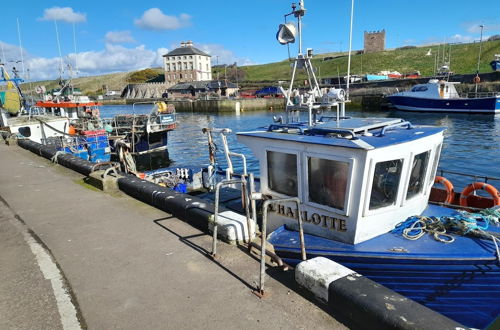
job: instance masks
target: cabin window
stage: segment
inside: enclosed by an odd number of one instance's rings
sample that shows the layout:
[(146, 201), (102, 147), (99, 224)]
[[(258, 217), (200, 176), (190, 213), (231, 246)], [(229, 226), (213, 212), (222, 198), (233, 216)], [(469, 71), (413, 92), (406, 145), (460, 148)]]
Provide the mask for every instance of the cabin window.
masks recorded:
[(439, 144), (436, 149), (436, 150), (433, 161), (432, 168), (432, 169), (429, 174), (429, 185), (433, 185), (434, 183), (434, 177), (435, 177), (439, 161), (440, 154), (442, 146), (442, 144)]
[(28, 126), (24, 127), (19, 127), (18, 130), (19, 134), (20, 134), (24, 137), (31, 137), (31, 128)]
[(414, 157), (410, 175), (408, 188), (406, 196), (406, 200), (422, 192), (424, 185), (425, 175), (429, 159), (430, 151), (429, 151), (418, 154)]
[(418, 85), (414, 87), (410, 90), (413, 92), (423, 92), (428, 90), (428, 87), (426, 86), (418, 86)]
[(396, 200), (401, 174), (403, 163), (402, 159), (393, 160), (377, 163), (375, 167), (371, 193), (369, 209), (371, 210), (376, 209), (394, 204)]
[(293, 154), (271, 151), (267, 151), (267, 160), (268, 180), (269, 188), (274, 191), (289, 196), (298, 196), (297, 173), (297, 155)]
[(308, 189), (309, 195), (309, 201), (320, 204), (332, 207), (337, 209), (344, 210), (346, 192), (347, 188), (349, 163), (340, 161), (308, 157), (308, 179), (309, 185)]

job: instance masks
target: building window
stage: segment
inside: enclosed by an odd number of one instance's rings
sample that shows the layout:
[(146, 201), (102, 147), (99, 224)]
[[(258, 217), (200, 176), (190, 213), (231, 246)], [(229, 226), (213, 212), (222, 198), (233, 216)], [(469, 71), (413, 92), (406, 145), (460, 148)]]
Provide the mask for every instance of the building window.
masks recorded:
[(169, 80), (170, 82), (171, 77), (170, 73), (168, 76), (167, 74), (167, 80)]
[(190, 54), (189, 59), (192, 59), (192, 56)]
[(186, 56), (183, 56), (183, 59), (186, 59)]
[(176, 71), (176, 65), (174, 62), (172, 65), (172, 70), (175, 71)]
[(186, 62), (182, 63), (184, 64), (184, 70), (187, 70), (187, 63)]
[(180, 74), (179, 77), (181, 80), (183, 78), (183, 74)]
[(176, 78), (176, 74), (173, 74), (173, 78), (175, 81)]
[(167, 64), (166, 67), (166, 71), (170, 71), (170, 64)]
[(322, 159), (313, 157), (308, 157), (308, 183), (309, 201), (315, 203), (335, 208), (335, 209), (344, 210), (345, 200), (345, 195), (346, 195), (349, 170), (349, 163), (335, 160)]
[(209, 66), (207, 62), (206, 67), (206, 71), (210, 70), (209, 69)]
[(267, 151), (267, 160), (268, 182), (269, 188), (274, 191), (289, 196), (298, 196), (297, 173), (297, 156), (298, 155), (272, 151)]
[(394, 160), (377, 163), (375, 167), (369, 207), (370, 210), (379, 208), (395, 204), (400, 180), (403, 163), (403, 158)]
[(193, 62), (191, 62), (189, 63), (190, 69), (191, 70), (193, 70), (194, 66), (193, 67)]

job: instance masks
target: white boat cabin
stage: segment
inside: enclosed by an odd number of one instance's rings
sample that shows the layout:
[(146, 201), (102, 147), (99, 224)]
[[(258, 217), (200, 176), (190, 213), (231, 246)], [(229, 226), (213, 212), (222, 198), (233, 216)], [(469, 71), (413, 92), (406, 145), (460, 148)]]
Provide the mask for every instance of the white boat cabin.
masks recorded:
[[(438, 163), (443, 137), (443, 128), (431, 127), (415, 127), (401, 119), (381, 118), (361, 118), (336, 120), (330, 117), (328, 121), (319, 120), (313, 127), (303, 123), (271, 125), (268, 130), (238, 133), (238, 140), (248, 146), (260, 161), (261, 193), (272, 198), (297, 197), (301, 200), (301, 209), (305, 232), (311, 234), (352, 244), (359, 243), (389, 231), (397, 224), (411, 216), (421, 214), (426, 208)], [(268, 233), (285, 224), (291, 228), (297, 229), (297, 215), (293, 204), (278, 204), (269, 215)]]
[(414, 86), (408, 91), (406, 91), (394, 94), (394, 96), (408, 96), (421, 98), (436, 99), (454, 99), (460, 97), (455, 87), (460, 82), (454, 82), (440, 81), (436, 79), (431, 79), (428, 83), (424, 84), (418, 84)]

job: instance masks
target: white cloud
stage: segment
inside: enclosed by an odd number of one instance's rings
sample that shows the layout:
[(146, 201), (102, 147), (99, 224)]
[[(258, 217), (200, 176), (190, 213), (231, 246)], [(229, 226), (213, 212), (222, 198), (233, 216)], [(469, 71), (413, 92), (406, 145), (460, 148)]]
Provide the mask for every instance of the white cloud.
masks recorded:
[(473, 42), (473, 41), (478, 38), (475, 38), (471, 36), (466, 36), (459, 34), (455, 34), (448, 39), (447, 42), (454, 43), (468, 43)]
[[(248, 65), (255, 64), (248, 58), (242, 58), (235, 55), (233, 51), (224, 48), (224, 46), (219, 44), (194, 44), (195, 47), (203, 51), (211, 56), (212, 65), (221, 64), (232, 64), (236, 62), (239, 65)], [(178, 45), (174, 47), (175, 49)]]
[[(104, 49), (78, 53), (76, 58), (78, 67), (78, 76), (82, 76), (99, 75), (114, 72), (124, 72), (154, 67), (163, 67), (163, 56), (170, 50), (166, 48), (149, 49), (142, 45), (135, 47), (127, 47), (110, 43), (106, 43)], [(25, 68), (30, 70), (30, 80), (44, 80), (55, 79), (59, 77), (60, 57), (40, 57), (23, 50)], [(237, 57), (232, 51), (225, 49), (222, 45), (214, 44), (195, 44), (196, 47), (212, 55), (212, 63), (216, 65), (216, 56), (219, 55), (219, 64), (231, 64), (236, 62), (240, 65), (246, 65), (253, 64), (250, 59)], [(5, 55), (9, 72), (11, 72), (14, 65), (20, 72), (22, 64), (8, 61), (16, 61), (20, 59), (19, 47), (15, 45), (10, 44), (0, 41), (0, 45), (4, 50)], [(64, 56), (63, 63), (64, 68), (63, 77), (68, 77), (67, 67), (70, 63), (74, 68), (75, 60), (75, 53)], [(28, 79), (27, 72), (22, 78)], [(178, 44), (171, 49), (179, 47)]]
[(481, 32), (481, 25), (483, 25), (483, 34), (486, 33), (491, 33), (496, 31), (500, 31), (500, 23), (496, 23), (490, 22), (492, 23), (476, 22), (467, 22), (462, 24), (465, 30), (469, 33), (480, 34)]
[[(169, 51), (163, 47), (156, 50), (147, 49), (143, 44), (137, 47), (129, 48), (119, 45), (107, 44), (103, 50), (82, 52), (78, 53), (76, 58), (78, 67), (78, 77), (96, 75), (115, 72), (124, 72), (162, 66), (163, 60), (162, 56)], [(29, 55), (25, 57), (25, 67), (30, 69), (30, 79), (35, 80), (43, 80), (56, 79), (59, 75), (60, 61), (59, 57), (48, 58)], [(63, 78), (68, 76), (67, 67), (70, 63), (74, 68), (75, 58), (75, 54), (73, 53), (63, 58), (64, 66)], [(20, 71), (20, 64), (17, 64), (18, 70)]]
[(182, 28), (191, 25), (191, 16), (187, 14), (181, 14), (179, 17), (166, 15), (158, 8), (152, 8), (145, 11), (140, 19), (135, 19), (134, 21), (135, 25), (143, 29), (150, 30), (173, 30)]
[(132, 36), (130, 31), (110, 31), (106, 33), (105, 37), (106, 43), (116, 44), (123, 43), (133, 43), (136, 41), (135, 40)]
[(86, 14), (78, 13), (73, 11), (72, 7), (53, 7), (44, 10), (44, 16), (39, 20), (56, 21), (63, 21), (69, 23), (78, 23), (86, 21)]

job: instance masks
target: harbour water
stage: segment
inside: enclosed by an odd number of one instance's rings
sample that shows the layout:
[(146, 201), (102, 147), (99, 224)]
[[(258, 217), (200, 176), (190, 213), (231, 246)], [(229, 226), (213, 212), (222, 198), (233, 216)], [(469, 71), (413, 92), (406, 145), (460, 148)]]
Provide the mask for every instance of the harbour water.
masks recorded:
[[(414, 113), (391, 111), (393, 112), (372, 112), (354, 109), (346, 111), (348, 116), (365, 117), (393, 117), (402, 118), (409, 121), (415, 125), (432, 125), (446, 127), (444, 143), (440, 161), (439, 168), (450, 171), (500, 178), (500, 116), (486, 115)], [(178, 125), (177, 129), (169, 133), (168, 149), (171, 161), (170, 166), (206, 166), (208, 162), (207, 136), (200, 130), (205, 127), (218, 128), (229, 128), (234, 132), (227, 137), (232, 151), (246, 155), (248, 170), (258, 174), (258, 162), (247, 147), (237, 142), (235, 132), (253, 130), (259, 127), (264, 127), (270, 124), (273, 116), (280, 116), (282, 112), (263, 111), (243, 112), (239, 115), (231, 114), (177, 113)], [(103, 117), (110, 117), (116, 114), (133, 113), (148, 113), (152, 109), (152, 105), (114, 105), (116, 106), (102, 106), (101, 113)], [(445, 174), (460, 191), (467, 184), (473, 182), (474, 178), (465, 181), (455, 177), (451, 174)], [(221, 168), (225, 168), (225, 160), (220, 146), (217, 159)], [(491, 182), (500, 190), (500, 181)], [(235, 160), (235, 168), (241, 167), (241, 162)]]

